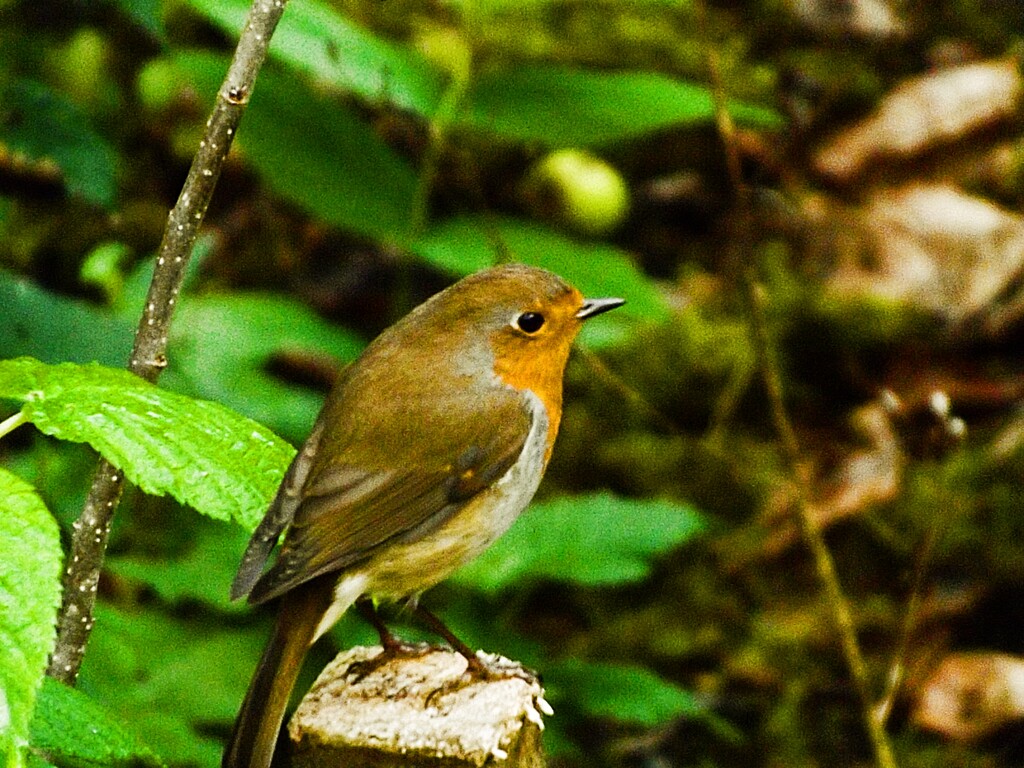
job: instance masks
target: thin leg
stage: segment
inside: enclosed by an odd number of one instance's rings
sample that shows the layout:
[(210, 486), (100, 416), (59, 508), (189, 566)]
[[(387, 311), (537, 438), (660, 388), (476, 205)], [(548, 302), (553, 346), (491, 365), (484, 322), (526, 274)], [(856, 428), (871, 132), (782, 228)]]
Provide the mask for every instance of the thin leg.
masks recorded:
[(433, 632), (442, 638), (456, 651), (466, 659), (470, 670), (476, 674), (482, 674), (487, 670), (475, 652), (464, 643), (434, 614), (417, 603), (413, 608), (414, 614)]
[(448, 642), (452, 648), (467, 660), (466, 674), (459, 679), (451, 680), (430, 694), (427, 699), (428, 704), (436, 697), (441, 696), (474, 680), (487, 680), (491, 681), (516, 678), (534, 685), (537, 681), (536, 675), (523, 668), (518, 666), (510, 668), (494, 668), (484, 663), (473, 650), (464, 643), (434, 614), (416, 603), (413, 607), (413, 612), (421, 620), (436, 634)]
[(355, 606), (360, 613), (374, 628), (378, 633), (383, 650), (380, 654), (367, 660), (351, 664), (348, 669), (347, 674), (352, 675), (357, 682), (397, 657), (404, 657), (413, 658), (421, 656), (430, 651), (430, 646), (406, 643), (391, 633), (377, 611), (371, 599), (363, 597), (356, 601)]
[(391, 632), (379, 614), (371, 599), (366, 597), (360, 597), (355, 604), (356, 608), (367, 622), (371, 624), (378, 634), (382, 645), (386, 652), (395, 652), (406, 645)]
[[(536, 683), (536, 675), (522, 668), (491, 669), (434, 614), (417, 603), (411, 603), (411, 610), (430, 630), (443, 639), (458, 653), (466, 659), (468, 676), (450, 682), (432, 693), (428, 699), (458, 688), (472, 680), (494, 680), (510, 678), (519, 678), (531, 683)], [(390, 632), (370, 598), (359, 598), (355, 604), (360, 613), (377, 631), (383, 648), (382, 653), (368, 660), (352, 664), (347, 671), (358, 681), (396, 657), (419, 657), (434, 650), (429, 645), (406, 643)]]

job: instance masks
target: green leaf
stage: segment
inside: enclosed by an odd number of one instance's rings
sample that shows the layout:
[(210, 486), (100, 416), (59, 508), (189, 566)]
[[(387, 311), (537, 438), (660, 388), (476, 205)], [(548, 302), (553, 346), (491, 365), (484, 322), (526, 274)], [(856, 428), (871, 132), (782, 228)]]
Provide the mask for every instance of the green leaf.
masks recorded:
[(589, 297), (621, 297), (626, 299), (626, 306), (584, 327), (583, 342), (593, 346), (605, 345), (623, 336), (623, 324), (630, 319), (657, 322), (668, 318), (667, 306), (654, 284), (639, 271), (627, 253), (603, 242), (574, 240), (539, 224), (510, 218), (496, 219), (465, 216), (447, 220), (434, 227), (410, 246), (416, 254), (442, 269), (461, 276), (494, 265), (504, 252), (514, 260), (549, 269), (565, 278)]
[[(150, 747), (171, 764), (218, 765), (223, 743), (211, 734), (226, 731), (237, 712), (266, 635), (265, 625), (220, 627), (211, 624), (208, 618), (189, 620), (170, 616), (154, 609), (136, 612), (116, 609), (101, 601), (96, 608), (96, 624), (77, 687), (111, 712), (129, 722)], [(227, 582), (220, 587), (227, 592)]]
[[(306, 436), (322, 402), (322, 393), (281, 380), (271, 372), (273, 358), (287, 351), (327, 359), (340, 365), (353, 360), (365, 344), (361, 338), (324, 320), (302, 303), (283, 295), (264, 293), (200, 294), (181, 304), (170, 333), (170, 363), (161, 380), (162, 387), (223, 404), (296, 441)], [(49, 363), (95, 361), (111, 367), (123, 366), (132, 347), (134, 326), (151, 277), (151, 261), (128, 276), (114, 316), (88, 304), (51, 293), (0, 268), (0, 326), (8, 331), (0, 334), (0, 358), (33, 357)]]
[(34, 752), (30, 751), (26, 755), (26, 760), (25, 765), (29, 768), (56, 768), (55, 765)]
[[(69, 529), (81, 514), (96, 464), (96, 454), (89, 446), (59, 441), (38, 434), (27, 450), (14, 450), (4, 454), (3, 461), (6, 468), (33, 485), (61, 527)], [(5, 403), (2, 410), (6, 413), (8, 409)]]
[(307, 388), (285, 382), (272, 375), (270, 364), (274, 356), (286, 351), (327, 358), (339, 367), (355, 358), (365, 345), (362, 339), (325, 321), (303, 304), (286, 296), (262, 293), (200, 295), (183, 304), (171, 335), (171, 347), (174, 351), (169, 372), (179, 375), (174, 384), (194, 395), (219, 402), (273, 428), (281, 434), (298, 439), (307, 435), (322, 403), (323, 395)]
[[(237, 140), (246, 158), (276, 193), (329, 223), (387, 243), (402, 243), (408, 238), (418, 179), (412, 167), (391, 150), (353, 111), (335, 99), (315, 91), (298, 76), (268, 67), (261, 74)], [(212, 101), (228, 65), (222, 57), (196, 52), (179, 54), (174, 60), (192, 80), (201, 94)]]
[[(462, 125), (517, 141), (538, 142), (548, 146), (596, 146), (638, 137), (663, 128), (711, 121), (714, 116), (714, 103), (710, 91), (702, 86), (677, 80), (652, 72), (597, 72), (550, 64), (520, 64), (513, 68), (497, 69), (480, 74), (471, 88), (466, 109), (461, 118)], [(781, 128), (784, 122), (777, 113), (767, 108), (732, 102), (729, 110), (737, 121), (765, 128)]]
[(0, 146), (5, 144), (8, 150), (22, 153), (34, 161), (51, 160), (59, 168), (68, 191), (98, 205), (112, 206), (116, 194), (115, 173), (116, 155), (112, 147), (93, 130), (75, 104), (43, 84), (28, 80), (16, 80), (7, 84), (0, 83)]
[(7, 766), (21, 765), (29, 734), (29, 725), (37, 694), (55, 638), (55, 618), (60, 599), (61, 546), (57, 524), (31, 486), (5, 470), (0, 469), (0, 755), (8, 755)]
[(123, 13), (139, 27), (147, 32), (152, 38), (165, 45), (168, 41), (163, 21), (164, 3), (160, 0), (117, 0), (117, 4)]
[(647, 727), (653, 727), (679, 717), (711, 718), (709, 711), (698, 702), (693, 694), (661, 678), (646, 668), (632, 664), (602, 663), (568, 659), (544, 668), (545, 683), (557, 708), (559, 699), (595, 718), (604, 718)]
[(669, 501), (624, 499), (605, 492), (583, 496), (568, 496), (534, 504), (492, 548), (458, 572), (454, 578), (487, 593), (495, 593), (525, 579), (547, 579), (585, 585), (610, 585), (640, 581), (649, 574), (653, 558), (683, 543), (704, 529), (703, 518), (690, 507)]
[(127, 262), (131, 254), (131, 249), (126, 243), (115, 241), (108, 241), (95, 246), (87, 255), (81, 266), (80, 273), (81, 282), (85, 285), (92, 286), (102, 291), (108, 300), (115, 299), (120, 293), (123, 286), (124, 278), (121, 265)]
[(138, 768), (145, 766), (160, 766), (164, 763), (144, 744), (134, 732), (86, 695), (53, 679), (47, 678), (42, 685), (31, 724), (31, 749), (44, 754), (49, 762), (61, 768), (88, 768), (95, 766)]
[[(312, 76), (320, 82), (357, 95), (373, 103), (384, 101), (425, 116), (433, 114), (441, 95), (442, 80), (425, 59), (412, 49), (394, 44), (376, 36), (351, 22), (328, 5), (314, 0), (304, 0), (289, 6), (276, 31), (270, 53), (272, 57)], [(238, 36), (243, 27), (250, 5), (249, 0), (188, 0), (195, 9), (230, 33)]]
[[(342, 365), (352, 361), (366, 344), (361, 337), (321, 318), (306, 305), (286, 295), (258, 292), (196, 294), (180, 306), (170, 336), (170, 363), (160, 382), (165, 388), (220, 403), (263, 424), (294, 443), (306, 438), (323, 400), (323, 394), (308, 387), (285, 381), (273, 374), (274, 360), (285, 353), (319, 359), (326, 367)], [(125, 318), (135, 318), (146, 295), (152, 272), (152, 260), (129, 274), (116, 308)], [(211, 243), (200, 239), (189, 270), (200, 269)]]
[(125, 371), (90, 365), (65, 364), (49, 366), (29, 358), (0, 362), (0, 397), (22, 402), (21, 412), (43, 432), (65, 440), (89, 443), (144, 491), (158, 495), (167, 494), (216, 519), (234, 519), (253, 529), (273, 496), (294, 453), (294, 449), (264, 427), (216, 403), (194, 399), (156, 387)]
[(113, 366), (124, 365), (131, 350), (134, 328), (129, 321), (110, 317), (87, 304), (50, 293), (30, 282), (0, 268), (0, 326), (4, 329), (0, 336), (0, 359), (27, 356), (35, 357), (46, 362), (98, 362)]
[(228, 589), (249, 537), (240, 527), (200, 518), (186, 522), (189, 531), (188, 545), (183, 551), (161, 556), (145, 556), (137, 554), (114, 554), (107, 557), (105, 568), (112, 574), (149, 585), (161, 599), (171, 604), (198, 601), (222, 611), (235, 613), (249, 610), (245, 601), (230, 601)]

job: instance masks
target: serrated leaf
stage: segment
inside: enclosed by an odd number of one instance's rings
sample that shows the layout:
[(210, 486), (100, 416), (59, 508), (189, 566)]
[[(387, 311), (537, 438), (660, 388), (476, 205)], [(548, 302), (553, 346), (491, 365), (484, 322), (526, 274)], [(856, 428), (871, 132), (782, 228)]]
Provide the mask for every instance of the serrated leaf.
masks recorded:
[[(267, 67), (262, 71), (237, 140), (247, 161), (257, 170), (276, 193), (331, 224), (389, 243), (402, 243), (408, 238), (418, 179), (412, 167), (389, 148), (353, 111), (337, 100), (316, 92), (299, 76)], [(228, 65), (222, 57), (191, 51), (174, 57), (177, 65), (190, 77), (203, 97), (213, 100)]]
[(0, 84), (0, 145), (6, 145), (7, 150), (20, 152), (32, 160), (50, 160), (58, 166), (68, 191), (98, 205), (109, 206), (113, 205), (116, 189), (115, 178), (116, 156), (113, 148), (95, 132), (74, 103), (42, 83), (23, 79)]
[(30, 721), (37, 694), (55, 638), (55, 618), (60, 599), (61, 550), (58, 526), (33, 488), (11, 473), (0, 468), (0, 755), (8, 755), (7, 766), (22, 765), (23, 751), (28, 742)]
[(548, 269), (562, 276), (589, 297), (622, 297), (627, 302), (623, 307), (596, 322), (585, 325), (581, 341), (592, 346), (606, 345), (622, 336), (622, 324), (631, 318), (654, 322), (667, 319), (668, 309), (656, 286), (638, 270), (627, 253), (603, 242), (574, 240), (542, 225), (520, 219), (461, 216), (439, 223), (410, 246), (415, 253), (436, 266), (460, 276), (494, 265), (502, 254), (508, 254), (512, 259)]
[[(599, 72), (552, 64), (520, 64), (512, 68), (504, 68), (483, 72), (473, 82), (461, 120), (462, 125), (518, 141), (537, 142), (547, 146), (598, 146), (637, 137), (667, 127), (712, 121), (714, 114), (714, 102), (710, 91), (703, 86), (673, 79), (655, 72)], [(736, 121), (766, 128), (779, 128), (784, 123), (777, 113), (767, 108), (732, 102), (729, 108)]]
[[(384, 101), (426, 116), (434, 113), (442, 91), (442, 79), (417, 52), (374, 35), (337, 13), (333, 8), (316, 0), (304, 0), (289, 7), (276, 30), (270, 53), (272, 57), (343, 91), (353, 93), (373, 103)], [(249, 0), (188, 0), (194, 8), (228, 32), (238, 35), (243, 27), (250, 5)]]
[[(296, 441), (307, 435), (324, 396), (319, 392), (282, 380), (271, 373), (271, 359), (285, 351), (335, 360), (339, 366), (354, 359), (365, 344), (360, 337), (319, 317), (305, 305), (285, 295), (266, 293), (198, 294), (182, 304), (171, 331), (170, 363), (160, 382), (164, 388), (221, 403)], [(8, 331), (0, 334), (0, 358), (33, 357), (49, 363), (70, 362), (82, 363), (97, 362), (113, 367), (122, 366), (132, 346), (134, 324), (153, 272), (148, 263), (129, 276), (115, 316), (85, 303), (51, 293), (0, 268), (0, 326)]]
[(102, 313), (90, 305), (51, 293), (30, 282), (0, 268), (0, 326), (4, 329), (0, 336), (0, 359), (29, 356), (48, 362), (98, 362), (113, 366), (124, 365), (132, 346), (134, 327), (131, 322)]
[(218, 404), (169, 392), (146, 382), (128, 372), (95, 365), (64, 364), (49, 366), (29, 358), (0, 361), (0, 397), (22, 402), (21, 412), (43, 432), (64, 440), (89, 443), (141, 489), (155, 495), (167, 494), (218, 520), (234, 519), (251, 529), (255, 526), (272, 498), (295, 451), (290, 445), (262, 426)]
[(125, 725), (86, 695), (53, 679), (47, 678), (42, 685), (31, 724), (31, 749), (45, 755), (48, 761), (59, 768), (90, 768), (94, 766), (141, 768), (145, 766), (160, 766), (164, 763)]
[(670, 501), (624, 499), (605, 492), (583, 496), (568, 496), (534, 504), (494, 546), (455, 575), (454, 579), (488, 593), (494, 593), (525, 579), (546, 579), (584, 585), (613, 585), (639, 581), (648, 576), (653, 558), (690, 539), (704, 529), (703, 518), (690, 507)]
[(592, 717), (608, 719), (648, 727), (653, 727), (679, 717), (712, 717), (707, 709), (689, 692), (659, 677), (648, 669), (635, 664), (603, 663), (569, 659), (544, 668), (545, 683), (555, 704), (561, 699)]

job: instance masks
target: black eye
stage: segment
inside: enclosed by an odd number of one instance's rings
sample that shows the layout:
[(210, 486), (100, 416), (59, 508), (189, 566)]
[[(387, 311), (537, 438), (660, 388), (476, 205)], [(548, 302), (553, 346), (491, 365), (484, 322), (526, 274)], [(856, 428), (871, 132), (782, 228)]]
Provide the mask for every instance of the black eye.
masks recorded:
[(536, 333), (543, 326), (545, 319), (542, 314), (535, 312), (525, 312), (516, 317), (515, 325), (524, 332), (530, 334)]

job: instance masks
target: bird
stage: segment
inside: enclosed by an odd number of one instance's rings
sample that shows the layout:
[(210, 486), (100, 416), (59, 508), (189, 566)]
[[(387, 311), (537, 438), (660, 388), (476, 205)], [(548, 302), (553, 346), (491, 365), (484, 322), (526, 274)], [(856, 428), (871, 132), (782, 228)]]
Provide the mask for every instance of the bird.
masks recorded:
[[(395, 644), (375, 617), (370, 600), (411, 601), (483, 552), (508, 529), (534, 496), (552, 453), (561, 418), (564, 372), (574, 339), (585, 321), (625, 303), (619, 298), (588, 299), (554, 272), (511, 262), (470, 274), (424, 302), (373, 340), (360, 356), (339, 374), (305, 443), (294, 457), (262, 521), (252, 535), (230, 590), (232, 599), (246, 598), (254, 606), (277, 600), (277, 620), (244, 699), (223, 757), (222, 768), (269, 768), (288, 701), (308, 649), (355, 603), (379, 629), (386, 651)], [(472, 665), (476, 657), (436, 620), (435, 627)], [(276, 546), (278, 556), (266, 568)]]

